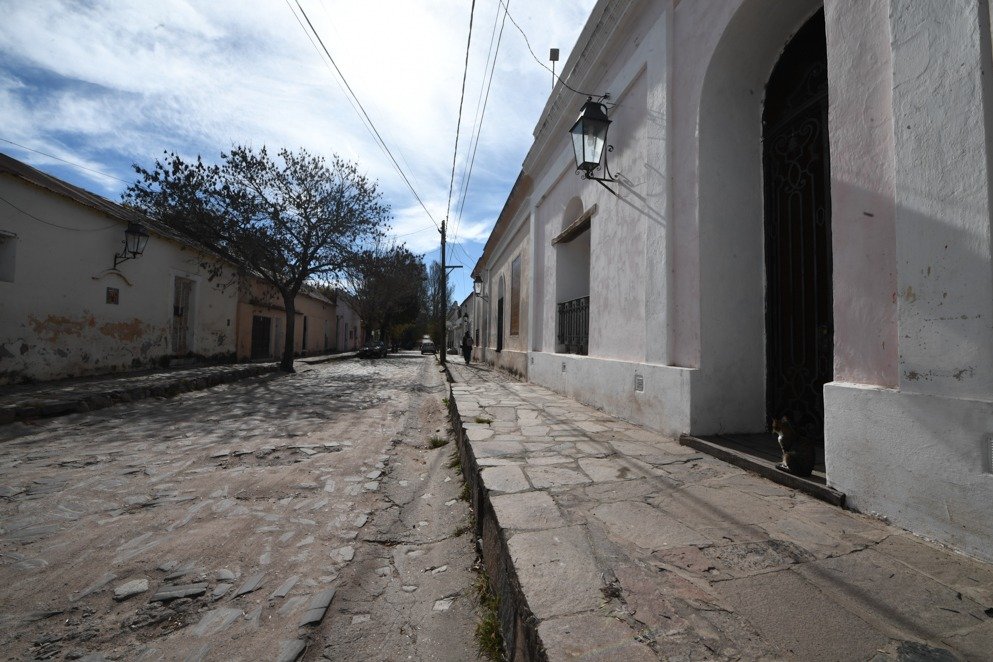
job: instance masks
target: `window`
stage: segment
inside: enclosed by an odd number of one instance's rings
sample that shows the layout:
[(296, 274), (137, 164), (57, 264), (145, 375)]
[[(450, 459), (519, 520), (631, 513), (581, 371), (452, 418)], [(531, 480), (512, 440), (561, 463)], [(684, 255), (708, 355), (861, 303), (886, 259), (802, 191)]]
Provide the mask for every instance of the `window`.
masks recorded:
[(15, 234), (0, 230), (0, 281), (9, 282), (14, 282), (15, 272), (15, 261), (17, 238)]
[(511, 298), (510, 321), (510, 327), (509, 331), (510, 335), (518, 335), (520, 323), (520, 300), (521, 278), (521, 257), (519, 256), (513, 260), (511, 268)]

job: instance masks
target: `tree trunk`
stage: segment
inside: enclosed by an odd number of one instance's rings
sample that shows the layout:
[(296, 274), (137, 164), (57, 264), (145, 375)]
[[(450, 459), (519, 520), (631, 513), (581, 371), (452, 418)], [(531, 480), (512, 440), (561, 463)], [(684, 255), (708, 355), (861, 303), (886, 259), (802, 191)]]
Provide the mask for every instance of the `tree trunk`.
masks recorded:
[(295, 295), (288, 292), (282, 292), (286, 320), (284, 346), (283, 354), (280, 364), (280, 370), (290, 373), (296, 372), (293, 367), (294, 360), (295, 338)]

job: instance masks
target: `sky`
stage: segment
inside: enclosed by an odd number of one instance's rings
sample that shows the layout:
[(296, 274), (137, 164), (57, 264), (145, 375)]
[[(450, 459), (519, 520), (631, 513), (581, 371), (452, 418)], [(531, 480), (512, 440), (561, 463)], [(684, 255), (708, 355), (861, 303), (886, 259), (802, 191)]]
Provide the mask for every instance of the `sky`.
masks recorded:
[[(166, 151), (216, 162), (231, 145), (301, 148), (327, 157), (336, 154), (358, 163), (364, 173), (376, 180), (393, 213), (392, 234), (429, 262), (438, 259), (439, 235), (435, 224), (446, 217), (463, 73), (467, 72), (449, 229), (449, 263), (466, 265), (452, 274), (458, 301), (472, 291), (469, 274), (519, 172), (552, 85), (548, 49), (559, 48), (561, 69), (596, 0), (476, 0), (467, 69), (466, 49), (472, 0), (85, 0), (0, 0), (0, 151), (115, 201), (134, 178), (133, 162), (148, 167)], [(414, 195), (355, 108), (357, 98), (412, 185)], [(308, 18), (329, 53), (334, 66), (305, 27)], [(521, 31), (504, 17), (504, 3), (527, 37), (536, 62)]]

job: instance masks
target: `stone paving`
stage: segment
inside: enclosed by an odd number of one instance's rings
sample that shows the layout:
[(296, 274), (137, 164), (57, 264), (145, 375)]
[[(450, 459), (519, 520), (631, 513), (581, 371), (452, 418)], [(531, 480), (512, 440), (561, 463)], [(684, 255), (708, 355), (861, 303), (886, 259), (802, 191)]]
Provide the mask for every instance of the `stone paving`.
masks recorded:
[(471, 590), (473, 556), (470, 536), (463, 531), (468, 505), (457, 498), (461, 487), (446, 467), (449, 448), (428, 449), (426, 436), (442, 432), (444, 386), (433, 359), (413, 354), (375, 361), (346, 361), (298, 369), (297, 374), (259, 377), (173, 398), (124, 403), (100, 411), (0, 425), (0, 656), (4, 659), (251, 660), (354, 659), (465, 659), (470, 646), (475, 597)]
[(590, 660), (723, 659), (867, 660), (993, 660), (993, 568), (931, 544), (875, 519), (835, 507), (677, 444), (675, 440), (612, 417), (540, 387), (519, 382), (477, 364), (452, 363), (451, 409), (457, 418), (463, 468), (471, 487), (486, 568), (502, 598), (501, 621), (510, 659)]
[(227, 364), (162, 370), (132, 374), (115, 374), (97, 377), (5, 386), (0, 386), (0, 424), (20, 420), (26, 420), (86, 412), (125, 402), (130, 402), (148, 398), (174, 396), (185, 392), (201, 390), (224, 383), (228, 383), (274, 371), (278, 368), (276, 363), (255, 363), (251, 364)]

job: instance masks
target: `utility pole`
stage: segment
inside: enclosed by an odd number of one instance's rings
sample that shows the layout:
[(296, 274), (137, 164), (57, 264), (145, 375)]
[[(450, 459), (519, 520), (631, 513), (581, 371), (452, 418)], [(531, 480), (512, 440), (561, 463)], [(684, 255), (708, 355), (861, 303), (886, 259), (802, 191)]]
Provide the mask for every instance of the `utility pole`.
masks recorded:
[(442, 337), (440, 352), (440, 359), (442, 367), (446, 367), (447, 359), (447, 278), (446, 251), (446, 231), (447, 217), (442, 220), (440, 231), (441, 237), (441, 248), (440, 252), (441, 262), (441, 268), (440, 279), (441, 277), (440, 295), (442, 303), (440, 310), (441, 317), (440, 326)]

